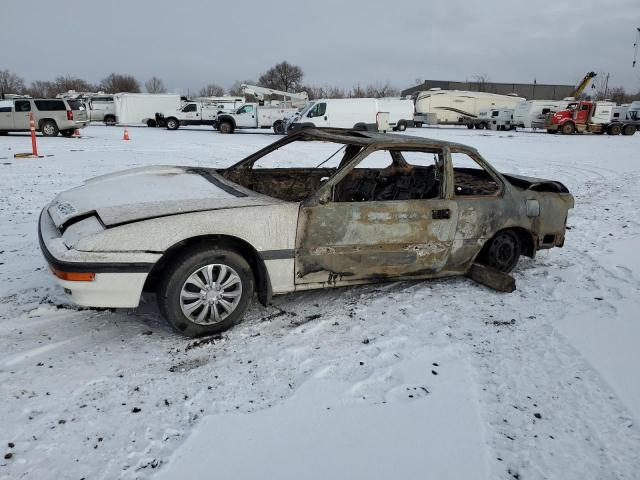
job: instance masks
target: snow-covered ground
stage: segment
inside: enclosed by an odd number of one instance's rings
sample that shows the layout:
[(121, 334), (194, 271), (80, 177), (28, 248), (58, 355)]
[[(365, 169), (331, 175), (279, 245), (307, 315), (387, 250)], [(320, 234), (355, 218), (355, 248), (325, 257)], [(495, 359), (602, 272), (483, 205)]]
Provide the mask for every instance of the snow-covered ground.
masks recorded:
[(36, 220), (40, 209), (56, 194), (92, 176), (141, 165), (164, 164), (227, 166), (277, 138), (259, 131), (224, 136), (207, 129), (130, 129), (132, 141), (124, 142), (121, 129), (96, 126), (85, 129), (81, 139), (38, 138), (43, 159), (14, 159), (13, 153), (30, 150), (28, 135), (0, 138), (0, 478), (66, 479), (161, 478), (288, 478), (589, 479), (636, 479), (640, 471), (640, 319), (640, 137), (559, 136), (530, 132), (491, 132), (452, 128), (410, 130), (406, 133), (472, 144), (501, 171), (558, 179), (567, 185), (575, 196), (565, 248), (540, 253), (535, 260), (522, 259), (515, 273), (518, 289), (512, 294), (497, 293), (462, 278), (428, 282), (402, 282), (278, 296), (270, 308), (252, 305), (245, 321), (221, 337), (194, 341), (175, 334), (159, 316), (152, 295), (136, 310), (101, 311), (75, 308), (54, 284), (37, 245)]

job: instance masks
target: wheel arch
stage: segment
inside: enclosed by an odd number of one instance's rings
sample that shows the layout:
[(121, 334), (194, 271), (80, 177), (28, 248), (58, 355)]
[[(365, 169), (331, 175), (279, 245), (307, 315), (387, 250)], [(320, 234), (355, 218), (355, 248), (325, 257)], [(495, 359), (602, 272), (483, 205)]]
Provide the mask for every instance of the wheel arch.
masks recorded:
[(526, 228), (517, 226), (511, 226), (509, 227), (503, 228), (497, 231), (489, 238), (484, 242), (483, 246), (477, 254), (475, 260), (480, 258), (487, 253), (486, 252), (492, 240), (499, 234), (507, 230), (512, 231), (516, 234), (521, 244), (522, 251), (521, 254), (531, 258), (535, 257), (536, 250), (535, 246), (536, 244), (537, 236)]
[(219, 115), (216, 120), (218, 121), (218, 124), (223, 123), (221, 122), (227, 121), (231, 123), (234, 129), (236, 129), (236, 124), (235, 120), (232, 116), (228, 115)]
[(37, 129), (40, 130), (41, 130), (43, 122), (49, 121), (53, 122), (56, 126), (58, 128), (59, 128), (57, 122), (54, 118), (48, 117), (44, 117), (46, 118), (40, 118), (37, 123)]
[(234, 236), (213, 234), (187, 238), (173, 245), (166, 250), (150, 271), (144, 286), (144, 291), (155, 291), (164, 268), (172, 262), (178, 255), (187, 250), (206, 244), (212, 246), (233, 250), (245, 258), (251, 267), (256, 281), (256, 293), (261, 304), (266, 306), (270, 302), (272, 295), (271, 283), (266, 265), (260, 253), (247, 241)]

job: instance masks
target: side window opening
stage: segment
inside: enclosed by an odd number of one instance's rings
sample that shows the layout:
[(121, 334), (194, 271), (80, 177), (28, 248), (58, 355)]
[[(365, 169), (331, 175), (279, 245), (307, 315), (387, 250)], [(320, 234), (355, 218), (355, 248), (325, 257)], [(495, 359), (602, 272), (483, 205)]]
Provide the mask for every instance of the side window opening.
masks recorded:
[(30, 101), (26, 100), (18, 100), (20, 101), (15, 101), (15, 111), (18, 112), (30, 112), (31, 110), (31, 106)]
[(242, 107), (241, 107), (239, 111), (236, 113), (252, 113), (253, 111), (253, 106), (251, 105), (246, 105)]
[(322, 102), (321, 103), (317, 103), (310, 109), (308, 114), (306, 115), (310, 118), (324, 116), (326, 112), (326, 103)]
[(432, 152), (419, 151), (377, 150), (369, 155), (359, 164), (334, 188), (334, 202), (360, 202), (406, 200), (427, 199), (440, 198), (441, 193), (442, 165), (442, 155)]
[(500, 190), (500, 186), (492, 176), (478, 163), (471, 157), (465, 153), (457, 152), (452, 152), (451, 156), (454, 175), (454, 194), (457, 196), (488, 196), (497, 194)]
[(187, 113), (189, 112), (193, 112), (197, 111), (197, 107), (196, 104), (188, 104), (183, 108), (183, 112)]

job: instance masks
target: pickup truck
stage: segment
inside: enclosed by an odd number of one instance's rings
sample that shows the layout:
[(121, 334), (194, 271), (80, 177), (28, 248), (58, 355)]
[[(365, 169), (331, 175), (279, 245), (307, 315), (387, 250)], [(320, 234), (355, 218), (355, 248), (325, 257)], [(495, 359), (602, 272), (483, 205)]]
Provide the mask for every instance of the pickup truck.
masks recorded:
[(257, 103), (247, 103), (232, 113), (219, 114), (214, 127), (222, 133), (232, 133), (237, 129), (260, 128), (273, 128), (274, 132), (278, 134), (286, 134), (286, 119), (293, 116), (298, 112), (298, 108), (283, 108), (272, 106), (261, 106)]
[(199, 100), (189, 101), (184, 104), (177, 111), (163, 112), (158, 112), (155, 114), (156, 126), (165, 126), (168, 130), (177, 130), (180, 126), (195, 125), (209, 125), (214, 126), (218, 115), (222, 113), (228, 112), (244, 102), (243, 98), (240, 97), (236, 98), (231, 98), (218, 101), (211, 101)]

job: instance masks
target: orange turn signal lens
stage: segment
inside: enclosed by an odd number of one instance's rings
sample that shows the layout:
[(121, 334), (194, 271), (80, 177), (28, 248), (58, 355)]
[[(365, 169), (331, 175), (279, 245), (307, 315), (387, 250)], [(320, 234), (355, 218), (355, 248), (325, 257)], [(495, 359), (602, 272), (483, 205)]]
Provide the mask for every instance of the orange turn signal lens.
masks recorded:
[(59, 278), (66, 281), (93, 281), (95, 278), (95, 273), (85, 272), (69, 272), (61, 271), (53, 267), (50, 267), (54, 275)]

